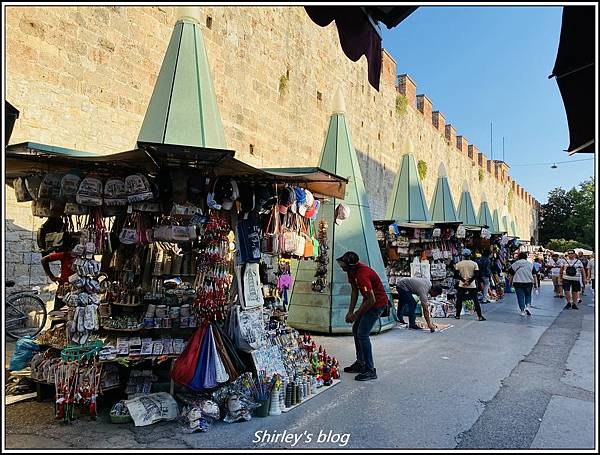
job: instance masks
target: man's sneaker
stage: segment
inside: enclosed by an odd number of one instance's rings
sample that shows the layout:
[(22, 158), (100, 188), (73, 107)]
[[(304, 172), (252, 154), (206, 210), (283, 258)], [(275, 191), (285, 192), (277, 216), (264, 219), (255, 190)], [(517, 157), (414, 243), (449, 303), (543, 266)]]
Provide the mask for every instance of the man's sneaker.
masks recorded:
[(377, 379), (376, 371), (375, 367), (373, 370), (366, 370), (355, 377), (355, 380), (360, 381), (365, 381), (370, 380)]
[(406, 325), (407, 324), (406, 321), (402, 320), (404, 319), (399, 319), (398, 323), (402, 325)]
[(570, 309), (572, 308), (572, 304), (568, 302), (565, 306), (564, 309)]
[(460, 316), (454, 316), (455, 319), (460, 319)]
[(521, 310), (520, 313), (521, 316), (525, 316), (526, 315), (525, 310)]
[(577, 304), (573, 303), (572, 305), (572, 309), (578, 309), (578, 308)]
[(414, 326), (409, 326), (409, 329), (416, 330), (423, 330), (423, 328), (417, 325), (412, 325)]
[(582, 299), (578, 299), (578, 302), (576, 303), (581, 304), (582, 303)]
[(351, 366), (347, 367), (344, 368), (344, 372), (349, 373), (360, 373), (364, 372), (365, 368), (364, 364), (358, 361), (355, 361)]
[(532, 314), (531, 309), (530, 311), (530, 306), (529, 306), (525, 308), (525, 311), (526, 315), (531, 316)]

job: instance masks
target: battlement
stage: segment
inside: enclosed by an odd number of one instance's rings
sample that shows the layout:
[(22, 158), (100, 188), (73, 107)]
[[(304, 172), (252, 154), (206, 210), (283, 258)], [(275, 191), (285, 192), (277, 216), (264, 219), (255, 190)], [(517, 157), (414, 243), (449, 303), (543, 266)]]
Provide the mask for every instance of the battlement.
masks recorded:
[[(408, 73), (398, 75), (396, 87), (397, 92), (406, 97), (408, 105), (420, 112), (423, 116), (445, 139), (448, 144), (455, 147), (462, 155), (471, 160), (472, 164), (478, 166), (487, 172), (502, 184), (512, 184), (514, 194), (520, 192), (519, 196), (533, 207), (538, 208), (540, 204), (529, 195), (508, 175), (510, 166), (502, 160), (489, 160), (485, 154), (481, 152), (475, 144), (470, 144), (465, 136), (457, 133), (456, 128), (450, 123), (446, 123), (446, 119), (440, 110), (433, 110), (433, 103), (426, 94), (417, 94), (417, 84)], [(390, 80), (389, 72), (396, 69), (396, 62), (387, 51), (383, 51), (383, 71), (385, 79)]]

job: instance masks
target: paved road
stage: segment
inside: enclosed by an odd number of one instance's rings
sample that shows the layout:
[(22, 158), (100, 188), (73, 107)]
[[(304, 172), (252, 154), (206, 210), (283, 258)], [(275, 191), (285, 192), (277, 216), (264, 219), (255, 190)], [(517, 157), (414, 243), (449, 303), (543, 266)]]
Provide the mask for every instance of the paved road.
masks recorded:
[[(234, 424), (217, 423), (208, 433), (186, 435), (176, 423), (168, 422), (140, 428), (129, 425), (112, 426), (104, 416), (98, 422), (88, 422), (83, 418), (67, 426), (52, 421), (51, 403), (26, 402), (7, 407), (7, 448), (264, 448), (462, 448), (594, 448), (594, 410), (595, 392), (594, 317), (593, 298), (586, 296), (580, 311), (562, 311), (563, 302), (553, 298), (550, 282), (544, 282), (541, 295), (534, 297), (534, 316), (520, 317), (514, 295), (507, 295), (503, 303), (483, 305), (487, 321), (480, 322), (473, 316), (435, 321), (453, 325), (436, 334), (414, 332), (398, 328), (372, 338), (379, 380), (363, 383), (353, 381), (353, 375), (344, 374), (342, 383), (286, 414)], [(354, 360), (352, 340), (348, 337), (324, 337), (319, 340), (346, 365)], [(285, 432), (301, 439), (297, 444), (268, 440)], [(324, 438), (332, 432), (329, 442), (317, 441)]]

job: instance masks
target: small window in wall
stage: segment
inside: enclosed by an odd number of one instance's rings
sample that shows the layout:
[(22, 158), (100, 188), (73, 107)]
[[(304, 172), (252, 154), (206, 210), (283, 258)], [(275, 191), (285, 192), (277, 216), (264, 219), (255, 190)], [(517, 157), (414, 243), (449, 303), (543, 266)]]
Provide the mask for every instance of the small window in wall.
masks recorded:
[(254, 146), (255, 145), (251, 144), (249, 146), (249, 151), (251, 155), (254, 155)]
[(364, 121), (361, 121), (361, 127), (364, 127)]
[[(395, 145), (392, 141), (392, 149), (394, 150), (395, 149)], [(385, 164), (384, 165), (385, 167)]]
[(318, 91), (317, 92), (317, 100), (322, 101), (322, 93)]
[(378, 140), (381, 140), (381, 134), (382, 133), (378, 132)]
[(212, 29), (212, 26), (213, 20), (211, 16), (207, 16), (206, 19), (206, 26), (208, 29)]

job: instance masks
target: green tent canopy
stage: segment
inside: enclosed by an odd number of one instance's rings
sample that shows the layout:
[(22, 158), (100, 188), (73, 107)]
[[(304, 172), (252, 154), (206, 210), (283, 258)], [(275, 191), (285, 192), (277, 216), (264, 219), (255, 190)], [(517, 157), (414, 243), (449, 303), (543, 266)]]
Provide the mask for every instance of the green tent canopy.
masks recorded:
[(479, 209), (478, 220), (478, 224), (482, 226), (488, 226), (490, 233), (494, 233), (498, 232), (498, 228), (495, 224), (488, 204), (487, 199), (484, 194)]
[(409, 138), (404, 145), (404, 154), (401, 162), (400, 169), (395, 180), (391, 198), (389, 199), (386, 215), (386, 219), (393, 220), (399, 223), (426, 223), (430, 222), (430, 218), (413, 153), (413, 146), (412, 142)]
[(498, 209), (494, 209), (493, 216), (494, 227), (497, 228), (497, 231), (491, 233), (496, 234), (498, 234), (506, 232), (509, 232), (503, 230), (503, 226), (500, 223), (500, 219)]
[[(375, 270), (381, 278), (390, 299), (391, 295), (371, 215), (364, 183), (346, 119), (344, 101), (339, 89), (335, 97), (334, 106), (320, 159), (319, 168), (348, 179), (344, 201), (332, 198), (321, 206), (318, 220), (327, 222), (328, 255), (327, 274), (328, 288), (322, 293), (313, 291), (311, 285), (314, 280), (317, 263), (313, 261), (298, 261), (296, 265), (287, 321), (289, 325), (298, 329), (324, 333), (351, 333), (352, 326), (344, 321), (351, 295), (351, 286), (348, 282), (347, 276), (337, 264), (335, 260), (349, 250), (357, 253), (361, 261)], [(350, 217), (339, 224), (335, 224), (335, 209), (341, 201), (350, 208)], [(375, 325), (374, 331), (387, 330), (395, 325), (395, 318), (391, 314), (380, 318), (379, 323)]]
[(432, 222), (441, 223), (453, 223), (457, 222), (456, 211), (449, 185), (446, 169), (443, 163), (440, 163), (437, 182), (430, 209), (430, 217)]
[(465, 180), (458, 207), (458, 218), (462, 221), (464, 225), (469, 226), (478, 226), (482, 224), (478, 222), (475, 212), (472, 200), (467, 181)]
[(201, 29), (198, 19), (197, 7), (178, 7), (179, 18), (175, 24), (138, 138), (138, 142), (179, 145), (216, 149), (225, 149), (225, 137)]

